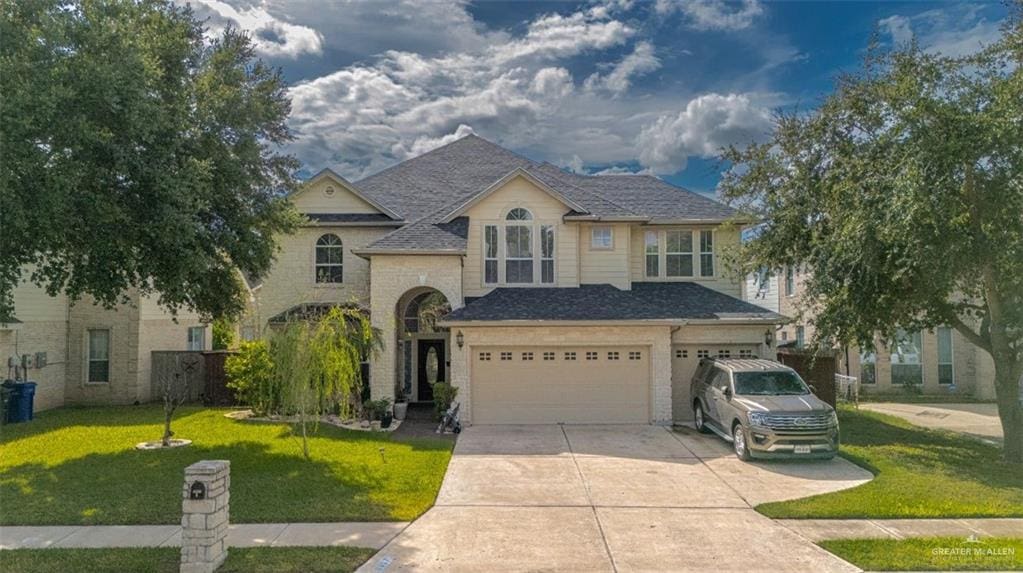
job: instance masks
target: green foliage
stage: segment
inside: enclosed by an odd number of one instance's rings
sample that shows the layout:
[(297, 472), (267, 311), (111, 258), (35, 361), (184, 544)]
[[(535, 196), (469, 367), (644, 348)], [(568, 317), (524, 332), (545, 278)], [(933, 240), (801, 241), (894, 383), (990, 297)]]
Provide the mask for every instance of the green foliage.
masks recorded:
[(212, 323), (212, 350), (226, 350), (232, 348), (236, 341), (236, 337), (235, 324), (230, 320), (223, 318), (217, 318)]
[(435, 407), (435, 411), (437, 419), (441, 419), (454, 401), (458, 392), (458, 388), (444, 382), (438, 382), (433, 385), (433, 394)]
[(1023, 571), (1023, 539), (1007, 537), (983, 537), (975, 541), (960, 536), (950, 537), (931, 537), (900, 539), (840, 539), (820, 541), (819, 545), (828, 551), (867, 571)]
[(948, 324), (993, 357), (1007, 459), (1023, 462), (1023, 411), (1019, 404), (1019, 380), (1023, 373), (1023, 174), (1023, 65), (1023, 34), (1017, 5), (1000, 41), (975, 55), (953, 59), (927, 53), (912, 45), (890, 52), (872, 48), (860, 73), (841, 78), (834, 92), (814, 112), (779, 116), (771, 141), (724, 153), (733, 167), (720, 184), (724, 196), (739, 206), (764, 216), (761, 232), (733, 255), (730, 266), (741, 273), (795, 265), (806, 272), (802, 318), (812, 317), (818, 341), (856, 344), (862, 348), (874, 348), (876, 335), (889, 345), (901, 329), (912, 332)]
[(390, 400), (386, 399), (374, 400), (366, 400), (363, 404), (363, 411), (371, 421), (374, 420), (381, 420), (385, 414), (389, 411), (391, 405)]
[(998, 448), (961, 434), (924, 429), (899, 418), (843, 406), (838, 409), (841, 432), (841, 455), (875, 474), (873, 480), (856, 488), (789, 501), (758, 505), (756, 510), (772, 518), (819, 518), (823, 519), (862, 518), (866, 519), (911, 518), (1023, 517), (1023, 474), (1015, 464), (997, 460)]
[(273, 236), (296, 228), (298, 217), (284, 199), (284, 193), (296, 187), (297, 160), (278, 151), (291, 138), (286, 122), (291, 107), (281, 73), (255, 58), (251, 40), (233, 29), (206, 41), (202, 24), (189, 9), (168, 0), (95, 0), (69, 3), (62, 0), (4, 1), (0, 16), (0, 86), (2, 93), (0, 144), (0, 253), (0, 316), (13, 315), (12, 290), (24, 273), (53, 294), (64, 290), (73, 300), (87, 293), (106, 306), (121, 302), (131, 289), (158, 296), (160, 303), (173, 311), (187, 306), (208, 317), (238, 315), (245, 306), (238, 270), (259, 275), (269, 268), (277, 246)]
[(228, 379), (227, 386), (235, 391), (238, 402), (250, 406), (257, 415), (263, 416), (281, 413), (283, 405), (283, 392), (278, 380), (274, 375), (274, 365), (271, 359), (269, 343), (265, 340), (243, 341), (237, 353), (226, 358), (225, 369)]
[[(7, 425), (0, 432), (0, 526), (15, 525), (181, 524), (181, 479), (185, 467), (201, 459), (231, 459), (231, 520), (240, 523), (367, 521), (410, 521), (432, 507), (449, 461), (453, 441), (433, 438), (410, 439), (389, 433), (352, 432), (323, 423), (309, 435), (312, 460), (304, 459), (293, 427), (286, 423), (235, 421), (224, 416), (225, 410), (182, 405), (175, 423), (176, 431), (194, 441), (188, 448), (143, 452), (133, 448), (138, 442), (150, 440), (162, 429), (163, 411), (159, 404), (92, 408), (62, 408), (38, 413), (32, 423)], [(122, 476), (116, 486), (116, 496), (111, 492), (110, 476)], [(381, 463), (380, 448), (386, 448), (386, 463)], [(74, 567), (62, 567), (52, 571), (79, 571)], [(139, 571), (130, 566), (117, 571)], [(4, 553), (0, 553), (0, 563), (6, 564)]]

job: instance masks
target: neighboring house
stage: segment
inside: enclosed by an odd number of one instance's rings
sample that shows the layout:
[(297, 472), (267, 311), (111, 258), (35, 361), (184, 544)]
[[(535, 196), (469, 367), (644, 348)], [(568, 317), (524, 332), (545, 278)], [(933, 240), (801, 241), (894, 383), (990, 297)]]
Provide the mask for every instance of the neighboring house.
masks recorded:
[[(859, 378), (864, 392), (871, 393), (896, 393), (903, 390), (906, 383), (918, 385), (925, 394), (962, 393), (982, 399), (994, 399), (994, 365), (990, 356), (950, 327), (939, 327), (933, 330), (903, 334), (899, 343), (890, 349), (878, 340), (875, 351), (871, 352), (854, 347), (839, 349), (840, 369)], [(805, 275), (796, 269), (788, 267), (778, 272), (778, 311), (783, 315), (793, 317), (799, 316), (798, 307), (803, 295)], [(815, 335), (811, 312), (804, 319), (786, 324), (778, 330), (778, 344), (799, 347), (809, 343)], [(757, 302), (747, 294), (747, 300)]]
[(28, 363), (27, 379), (36, 382), (35, 410), (43, 410), (64, 405), (93, 404), (128, 404), (148, 401), (159, 396), (151, 387), (150, 373), (151, 351), (156, 350), (210, 349), (210, 331), (193, 313), (178, 313), (177, 322), (152, 299), (135, 294), (130, 296), (131, 304), (121, 304), (109, 310), (95, 304), (88, 298), (71, 304), (65, 296), (50, 297), (42, 288), (23, 281), (14, 291), (14, 318), (0, 319), (0, 356), (3, 360), (4, 378), (14, 378), (15, 368)]
[(742, 284), (725, 273), (719, 256), (723, 248), (738, 241), (739, 231), (721, 224), (737, 215), (730, 207), (649, 176), (582, 176), (527, 159), (476, 136), (469, 136), (353, 183), (326, 169), (290, 197), (295, 207), (309, 217), (306, 227), (284, 239), (277, 263), (259, 285), (251, 281), (252, 311), (242, 330), (248, 336), (290, 317), (318, 312), (330, 304), (357, 304), (370, 313), (372, 324), (382, 332), (384, 346), (369, 364), (372, 397), (394, 399), (399, 392), (413, 401), (431, 401), (433, 381), (448, 381), (458, 388), (462, 419), (469, 423), (606, 422), (668, 423), (690, 419), (689, 381), (700, 356), (770, 356), (773, 332), (782, 319), (777, 313), (741, 300)]

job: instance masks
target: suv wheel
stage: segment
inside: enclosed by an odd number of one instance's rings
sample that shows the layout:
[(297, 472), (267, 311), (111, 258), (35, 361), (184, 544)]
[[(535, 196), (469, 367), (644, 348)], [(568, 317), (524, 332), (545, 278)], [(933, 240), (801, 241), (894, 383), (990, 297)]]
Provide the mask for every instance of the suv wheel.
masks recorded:
[(702, 433), (709, 433), (709, 428), (707, 427), (704, 412), (701, 404), (697, 402), (694, 407), (694, 412), (695, 426), (698, 431)]
[(733, 437), (733, 445), (736, 456), (741, 460), (748, 461), (751, 459), (745, 433), (741, 423), (736, 422), (733, 427), (732, 435)]

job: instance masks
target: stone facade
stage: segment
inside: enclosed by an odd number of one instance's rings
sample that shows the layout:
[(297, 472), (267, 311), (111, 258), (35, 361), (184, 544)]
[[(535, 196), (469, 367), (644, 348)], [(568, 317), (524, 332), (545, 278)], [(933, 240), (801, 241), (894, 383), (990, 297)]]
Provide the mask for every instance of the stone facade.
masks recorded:
[(374, 399), (386, 398), (394, 401), (397, 361), (397, 303), (407, 292), (417, 289), (432, 288), (443, 294), (453, 309), (461, 307), (463, 303), (462, 290), (461, 257), (441, 255), (374, 255), (370, 270), (371, 300), (371, 321), (373, 326), (380, 331), (384, 347), (371, 363), (371, 392)]
[[(186, 468), (183, 487), (180, 573), (212, 573), (225, 561), (228, 552), (227, 535), (229, 524), (230, 478), (230, 462), (226, 460), (213, 460), (194, 463)], [(192, 492), (199, 483), (203, 498), (193, 499)]]
[(651, 389), (652, 423), (670, 424), (672, 420), (671, 373), (671, 326), (551, 326), (531, 325), (533, 326), (453, 327), (453, 337), (460, 331), (464, 338), (464, 345), (459, 349), (456, 343), (451, 349), (451, 383), (459, 389), (457, 400), (461, 403), (460, 415), (464, 423), (472, 423), (471, 358), (474, 346), (519, 345), (580, 346), (588, 345), (613, 346), (626, 343), (632, 346), (648, 346), (651, 358)]

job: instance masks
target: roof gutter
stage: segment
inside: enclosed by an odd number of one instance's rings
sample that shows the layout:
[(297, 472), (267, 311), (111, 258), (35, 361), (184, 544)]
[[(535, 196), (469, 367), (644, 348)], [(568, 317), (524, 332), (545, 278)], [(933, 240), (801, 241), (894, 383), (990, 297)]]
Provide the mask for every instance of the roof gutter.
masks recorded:
[(587, 221), (610, 222), (649, 222), (652, 218), (645, 216), (628, 216), (613, 216), (605, 217), (594, 215), (563, 215), (563, 220), (567, 222), (572, 221)]
[(602, 320), (545, 320), (541, 319), (497, 320), (476, 321), (470, 320), (450, 320), (442, 319), (437, 322), (439, 326), (483, 327), (524, 327), (547, 326), (670, 326), (679, 327), (693, 325), (752, 325), (779, 324), (785, 320), (781, 318), (690, 319), (670, 318), (666, 319)]
[(352, 253), (363, 258), (368, 258), (375, 255), (428, 255), (465, 256), (467, 252), (463, 249), (443, 249), (427, 250), (405, 249), (370, 249), (352, 249)]

